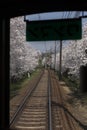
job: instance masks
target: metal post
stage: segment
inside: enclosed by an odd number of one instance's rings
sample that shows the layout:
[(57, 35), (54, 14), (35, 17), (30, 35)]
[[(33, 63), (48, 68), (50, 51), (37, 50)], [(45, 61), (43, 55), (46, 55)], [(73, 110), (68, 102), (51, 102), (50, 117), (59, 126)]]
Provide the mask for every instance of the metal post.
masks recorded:
[(43, 44), (45, 44), (45, 70), (46, 68), (46, 63), (47, 57), (46, 59), (47, 54), (46, 53), (47, 53), (46, 42)]
[(63, 79), (62, 78), (61, 72), (62, 70), (62, 40), (60, 40), (60, 58), (59, 71), (59, 80)]
[(84, 11), (82, 11), (82, 18), (84, 15)]
[(56, 40), (55, 42), (55, 48), (54, 52), (55, 50), (54, 55), (54, 68), (56, 71)]

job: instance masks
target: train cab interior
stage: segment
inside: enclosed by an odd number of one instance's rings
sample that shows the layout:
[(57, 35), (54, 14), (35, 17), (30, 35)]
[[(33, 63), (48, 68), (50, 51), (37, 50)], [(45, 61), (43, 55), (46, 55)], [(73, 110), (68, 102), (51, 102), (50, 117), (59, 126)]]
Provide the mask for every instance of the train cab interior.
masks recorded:
[(0, 130), (9, 130), (9, 92), (9, 71), (10, 67), (9, 65), (10, 59), (9, 55), (10, 49), (10, 18), (13, 18), (19, 16), (24, 16), (24, 15), (40, 13), (45, 12), (68, 11), (86, 11), (87, 9), (87, 1), (80, 1), (70, 0), (72, 1), (64, 0), (57, 1), (55, 0), (52, 1), (48, 0), (25, 0), (27, 1), (23, 0), (1, 0), (0, 3), (0, 46), (0, 81), (1, 85), (0, 90), (0, 125)]

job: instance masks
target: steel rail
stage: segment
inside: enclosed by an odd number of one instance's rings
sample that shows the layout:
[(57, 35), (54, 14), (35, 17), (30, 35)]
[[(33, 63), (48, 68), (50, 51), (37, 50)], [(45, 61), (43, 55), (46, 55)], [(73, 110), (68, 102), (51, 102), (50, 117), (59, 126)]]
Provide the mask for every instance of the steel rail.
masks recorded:
[(21, 112), (23, 108), (26, 103), (27, 100), (36, 87), (38, 84), (44, 72), (43, 71), (40, 75), (40, 76), (37, 81), (35, 85), (34, 85), (30, 91), (29, 89), (26, 95), (22, 101), (19, 105), (19, 107), (15, 113), (10, 121), (10, 127), (11, 127), (16, 119), (16, 118), (20, 112)]
[(50, 73), (48, 69), (48, 113), (49, 111), (48, 116), (48, 121), (49, 125), (48, 126), (49, 128), (47, 129), (52, 130), (52, 116), (51, 103), (51, 84)]

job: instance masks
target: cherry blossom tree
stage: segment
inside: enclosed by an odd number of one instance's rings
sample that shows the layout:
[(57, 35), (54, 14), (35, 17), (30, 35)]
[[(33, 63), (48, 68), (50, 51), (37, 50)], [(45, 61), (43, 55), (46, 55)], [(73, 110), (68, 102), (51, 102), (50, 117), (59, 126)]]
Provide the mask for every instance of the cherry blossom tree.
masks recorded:
[(26, 25), (24, 21), (24, 17), (23, 16), (21, 17), (16, 17), (11, 19), (10, 22), (10, 78), (17, 79), (23, 78), (22, 77), (25, 73), (30, 72), (35, 69), (38, 65), (39, 55), (41, 55), (40, 51), (36, 50), (30, 46), (28, 42), (26, 42), (25, 33)]

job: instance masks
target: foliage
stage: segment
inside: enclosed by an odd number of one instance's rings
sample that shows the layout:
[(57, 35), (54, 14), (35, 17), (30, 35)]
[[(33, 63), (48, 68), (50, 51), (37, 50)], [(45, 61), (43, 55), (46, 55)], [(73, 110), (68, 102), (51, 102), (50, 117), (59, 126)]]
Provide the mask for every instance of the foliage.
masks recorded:
[[(61, 43), (63, 44), (62, 51), (62, 73), (66, 73), (67, 69), (68, 70), (67, 74), (69, 75), (73, 75), (74, 76), (78, 79), (79, 79), (80, 73), (80, 68), (83, 64), (84, 67), (87, 63), (87, 24), (85, 24), (82, 29), (83, 29), (82, 34), (82, 39), (80, 40), (71, 40), (67, 41), (67, 44), (65, 44), (65, 41)], [(56, 63), (57, 69), (59, 72), (60, 58), (60, 54), (59, 51), (56, 55)], [(52, 67), (54, 67), (54, 59), (55, 55), (53, 53), (52, 58)]]
[(62, 80), (64, 80), (66, 84), (72, 91), (77, 93), (78, 91), (79, 93), (79, 84), (80, 86), (79, 81), (75, 76), (71, 77), (73, 76), (68, 76), (62, 75)]
[(16, 82), (11, 82), (10, 85), (10, 98), (11, 98), (17, 95), (19, 91), (29, 80), (29, 78), (25, 78), (24, 80), (24, 78)]
[(17, 95), (20, 89), (26, 85), (29, 81), (30, 79), (31, 81), (33, 77), (37, 76), (40, 71), (40, 69), (36, 69), (36, 70), (32, 72), (30, 77), (29, 78), (27, 74), (22, 77), (22, 79), (15, 81), (17, 82), (11, 82), (10, 80), (10, 98), (11, 98)]
[(24, 17), (15, 17), (17, 18), (12, 18), (10, 21), (10, 80), (14, 82), (19, 81), (21, 78), (22, 80), (24, 76), (28, 73), (30, 73), (35, 70), (35, 69), (38, 65), (38, 61), (41, 54), (40, 55), (40, 51), (38, 51), (33, 48), (29, 45), (30, 44), (26, 42), (25, 35), (25, 31), (26, 25), (24, 21)]

